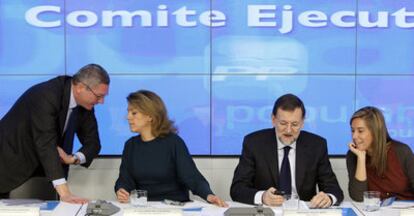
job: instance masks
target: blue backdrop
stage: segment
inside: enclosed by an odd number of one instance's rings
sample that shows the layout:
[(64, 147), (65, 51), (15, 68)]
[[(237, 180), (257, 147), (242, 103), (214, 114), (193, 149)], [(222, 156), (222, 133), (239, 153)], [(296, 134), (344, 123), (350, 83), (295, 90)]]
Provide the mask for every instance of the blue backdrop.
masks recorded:
[(356, 109), (366, 105), (379, 106), (383, 111), (392, 137), (414, 146), (414, 62), (412, 52), (414, 45), (414, 1), (384, 0), (360, 1), (340, 0), (332, 1), (320, 0), (300, 1), (296, 0), (202, 1), (178, 0), (172, 1), (150, 0), (111, 0), (0, 0), (0, 118), (4, 115), (20, 95), (30, 86), (58, 75), (75, 73), (82, 66), (89, 63), (101, 64), (111, 75), (110, 93), (104, 105), (96, 107), (103, 155), (116, 155), (121, 153), (125, 141), (131, 136), (126, 120), (126, 95), (139, 89), (147, 89), (157, 92), (164, 100), (171, 116), (193, 155), (240, 155), (243, 136), (253, 131), (271, 126), (271, 109), (276, 98), (290, 92), (302, 97), (308, 112), (304, 129), (327, 137), (330, 155), (344, 155), (351, 137), (348, 119)]

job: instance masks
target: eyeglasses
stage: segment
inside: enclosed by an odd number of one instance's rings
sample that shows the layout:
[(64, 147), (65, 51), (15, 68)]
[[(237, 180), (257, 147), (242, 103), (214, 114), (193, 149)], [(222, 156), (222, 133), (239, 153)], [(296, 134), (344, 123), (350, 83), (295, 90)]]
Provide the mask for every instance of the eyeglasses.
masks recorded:
[(96, 100), (100, 100), (104, 98), (106, 96), (104, 95), (99, 95), (94, 92), (90, 86), (85, 83), (81, 81), (80, 82), (84, 85), (85, 85), (88, 90), (89, 91), (98, 99)]
[(281, 121), (277, 120), (277, 123), (282, 130), (283, 128), (283, 130), (289, 127), (290, 124), (291, 129), (296, 131), (300, 129), (302, 125), (302, 122), (295, 121), (293, 122)]

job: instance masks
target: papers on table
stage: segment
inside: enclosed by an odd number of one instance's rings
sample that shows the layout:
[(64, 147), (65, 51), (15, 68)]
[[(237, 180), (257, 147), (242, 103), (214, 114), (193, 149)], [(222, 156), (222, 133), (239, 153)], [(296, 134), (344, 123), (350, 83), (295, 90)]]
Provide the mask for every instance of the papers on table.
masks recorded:
[(0, 201), (1, 205), (10, 206), (39, 206), (44, 203), (44, 201), (37, 199), (4, 199)]
[(40, 212), (39, 207), (29, 207), (11, 206), (0, 206), (0, 216), (39, 216)]
[(37, 199), (2, 199), (4, 200), (0, 200), (0, 206), (12, 206), (31, 207), (36, 207), (40, 208), (41, 211), (52, 211), (59, 203), (59, 201), (45, 201)]
[(37, 209), (41, 211), (52, 211), (59, 203), (59, 201), (45, 201), (37, 199), (2, 199), (4, 200), (0, 200), (0, 207), (4, 206), (9, 207), (11, 207), (15, 209), (22, 207), (31, 207)]
[[(74, 204), (64, 202), (60, 202), (60, 204), (53, 210), (52, 215), (53, 216), (72, 215), (77, 215), (84, 207), (85, 214), (86, 212), (86, 206), (88, 205)], [(84, 215), (83, 213), (82, 215)]]
[(302, 215), (311, 216), (320, 216), (318, 215), (325, 216), (342, 216), (342, 209), (310, 209), (306, 210), (284, 210), (283, 213), (284, 216), (304, 216)]
[(173, 208), (126, 208), (128, 209), (124, 209), (124, 216), (183, 216), (182, 211), (181, 209)]
[(399, 209), (403, 209), (414, 208), (414, 202), (399, 201), (395, 201), (391, 206), (391, 208)]
[(200, 211), (204, 208), (209, 207), (211, 207), (211, 204), (206, 203), (198, 201), (193, 201), (191, 202), (187, 202), (182, 206), (169, 205), (163, 202), (159, 202), (151, 203), (150, 202), (149, 207), (154, 208), (165, 208), (176, 209), (180, 209), (184, 211)]
[(414, 214), (414, 209), (401, 209), (400, 212), (400, 216), (413, 216)]

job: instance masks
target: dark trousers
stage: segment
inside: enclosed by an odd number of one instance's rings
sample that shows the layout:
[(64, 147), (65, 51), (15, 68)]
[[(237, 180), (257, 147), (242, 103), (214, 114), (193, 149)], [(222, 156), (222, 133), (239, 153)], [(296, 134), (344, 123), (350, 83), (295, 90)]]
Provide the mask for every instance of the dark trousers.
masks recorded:
[(10, 193), (10, 192), (6, 193), (0, 193), (0, 199), (9, 199)]

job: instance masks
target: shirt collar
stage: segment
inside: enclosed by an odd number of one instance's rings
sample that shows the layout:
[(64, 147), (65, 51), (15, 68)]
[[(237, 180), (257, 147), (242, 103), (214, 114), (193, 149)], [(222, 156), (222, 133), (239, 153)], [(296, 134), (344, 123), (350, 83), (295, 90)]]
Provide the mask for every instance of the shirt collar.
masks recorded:
[(70, 94), (69, 109), (71, 109), (75, 108), (78, 104), (77, 104), (75, 99), (74, 96), (73, 92), (73, 88), (71, 85)]

